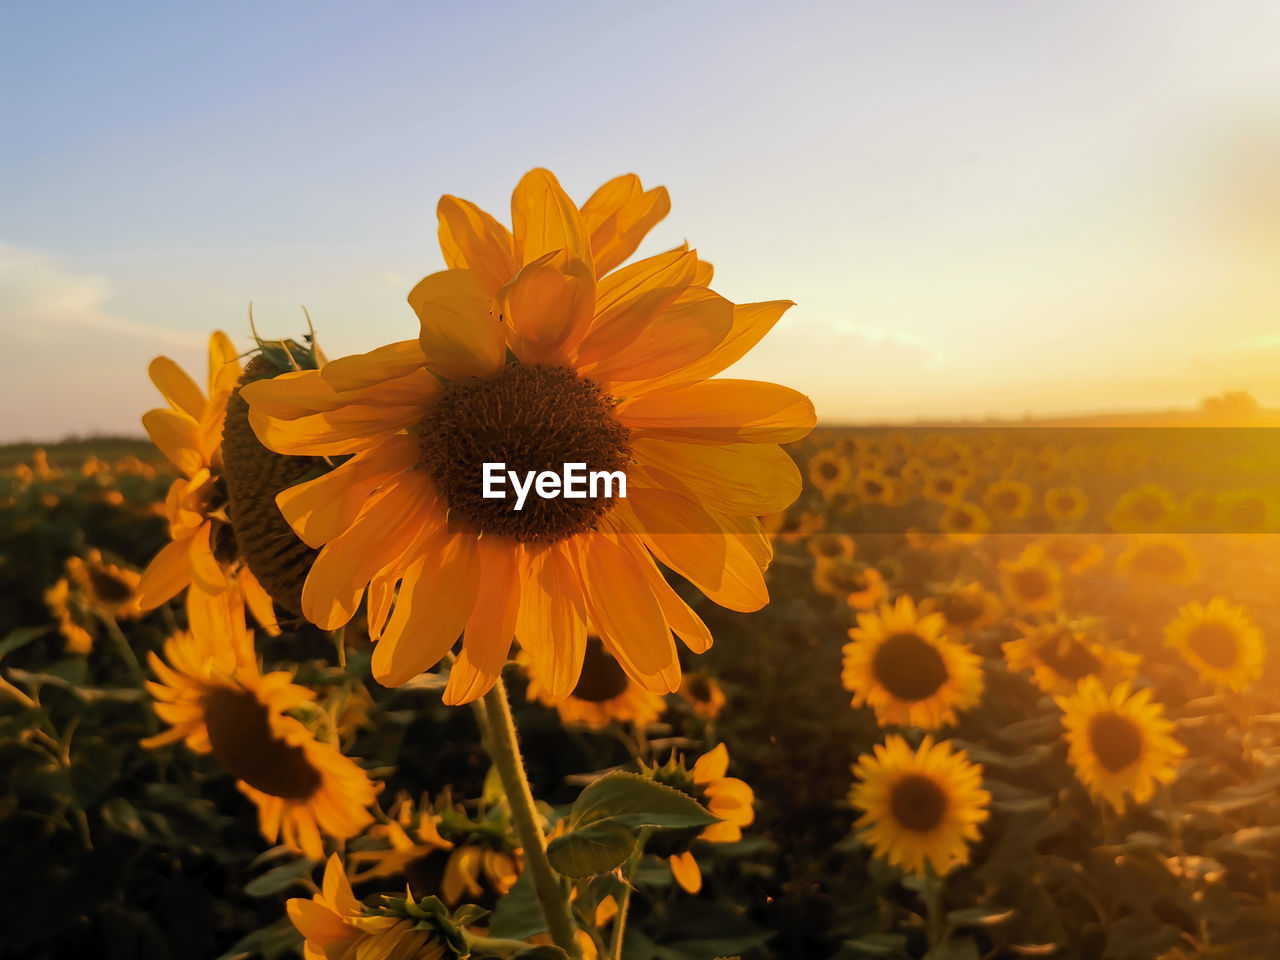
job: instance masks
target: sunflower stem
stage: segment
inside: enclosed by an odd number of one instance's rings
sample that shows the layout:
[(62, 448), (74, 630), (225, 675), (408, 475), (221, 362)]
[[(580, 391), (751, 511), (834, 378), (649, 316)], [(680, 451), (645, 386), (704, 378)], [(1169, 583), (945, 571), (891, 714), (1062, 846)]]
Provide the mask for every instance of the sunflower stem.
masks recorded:
[(614, 925), (613, 942), (610, 954), (612, 960), (621, 960), (626, 926), (628, 921), (629, 907), (633, 886), (634, 875), (643, 854), (644, 845), (651, 831), (646, 828), (641, 830), (626, 864), (624, 875), (625, 886), (622, 892), (617, 915)]
[(927, 862), (923, 885), (923, 892), (926, 910), (926, 927), (928, 942), (928, 949), (926, 953), (927, 960), (940, 960), (944, 955), (944, 949), (948, 936), (942, 902), (942, 882), (934, 870), (931, 863)]
[(500, 676), (483, 700), (488, 729), (485, 738), (486, 749), (499, 773), (521, 843), (526, 867), (532, 874), (535, 890), (553, 942), (575, 960), (580, 960), (566, 886), (551, 865), (546, 853), (546, 838), (539, 819), (518, 744), (517, 734), (504, 683)]

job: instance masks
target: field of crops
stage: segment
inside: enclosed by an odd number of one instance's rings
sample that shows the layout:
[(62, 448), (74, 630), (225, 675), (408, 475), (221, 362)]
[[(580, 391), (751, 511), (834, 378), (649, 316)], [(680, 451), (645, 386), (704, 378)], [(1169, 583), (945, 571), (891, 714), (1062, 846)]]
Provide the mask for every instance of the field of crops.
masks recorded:
[[(577, 951), (639, 960), (725, 957), (1142, 958), (1275, 956), (1280, 949), (1277, 857), (1280, 853), (1280, 697), (1267, 643), (1280, 629), (1268, 431), (1219, 429), (988, 429), (821, 429), (787, 448), (805, 481), (793, 506), (763, 519), (773, 550), (765, 609), (736, 614), (668, 576), (716, 641), (704, 654), (680, 651), (684, 679), (666, 696), (644, 689), (591, 638), (581, 678), (558, 703), (537, 659), (515, 649), (505, 674), (547, 859), (569, 897)], [(559, 956), (500, 770), (491, 713), (445, 702), (447, 664), (390, 688), (373, 679), (368, 605), (340, 629), (324, 630), (241, 587), (248, 566), (218, 550), (226, 595), (242, 596), (238, 625), (202, 654), (192, 639), (217, 618), (199, 581), (147, 611), (139, 607), (139, 574), (176, 537), (170, 487), (188, 478), (142, 442), (87, 443), (7, 450), (0, 482), (0, 855), (8, 883), (0, 956), (272, 957), (309, 956)], [(355, 936), (388, 953), (345, 953)]]

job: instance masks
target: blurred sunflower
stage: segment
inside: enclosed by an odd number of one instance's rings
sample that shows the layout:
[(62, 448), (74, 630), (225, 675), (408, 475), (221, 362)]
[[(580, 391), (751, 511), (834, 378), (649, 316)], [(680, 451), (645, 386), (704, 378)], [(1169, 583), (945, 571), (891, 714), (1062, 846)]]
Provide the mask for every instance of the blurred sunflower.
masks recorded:
[(678, 692), (679, 697), (687, 703), (695, 715), (707, 721), (715, 720), (726, 702), (726, 697), (718, 681), (704, 670), (685, 674)]
[(1165, 718), (1163, 706), (1153, 701), (1150, 689), (1132, 692), (1129, 682), (1121, 682), (1109, 692), (1096, 677), (1086, 677), (1073, 694), (1054, 698), (1064, 714), (1069, 759), (1078, 778), (1093, 796), (1105, 800), (1117, 811), (1123, 811), (1129, 796), (1138, 804), (1147, 802), (1154, 793), (1156, 783), (1171, 783), (1176, 777), (1175, 763), (1185, 754), (1185, 748), (1172, 737), (1173, 724)]
[(960, 544), (972, 544), (978, 542), (991, 528), (991, 521), (985, 512), (975, 504), (965, 501), (956, 501), (947, 504), (939, 519), (939, 530), (950, 539)]
[(870, 705), (881, 725), (916, 726), (929, 731), (954, 723), (959, 710), (967, 710), (980, 702), (984, 685), (980, 658), (965, 646), (942, 637), (945, 620), (938, 612), (920, 616), (911, 597), (903, 595), (894, 605), (882, 604), (876, 613), (864, 612), (858, 615), (858, 625), (849, 631), (852, 642), (844, 646), (842, 680), (845, 688), (853, 693), (852, 705), (858, 707)]
[(965, 751), (955, 751), (947, 741), (937, 743), (927, 734), (916, 751), (900, 735), (892, 734), (870, 754), (862, 754), (852, 768), (858, 780), (850, 792), (851, 804), (864, 811), (854, 824), (859, 836), (872, 846), (873, 852), (909, 874), (923, 875), (930, 869), (940, 877), (969, 861), (969, 843), (980, 839), (979, 825), (989, 818), (990, 793), (981, 787), (983, 767), (969, 761)]
[(853, 477), (850, 483), (850, 488), (859, 502), (890, 505), (896, 502), (898, 494), (894, 479), (888, 476), (878, 466), (863, 466)]
[(1123, 494), (1106, 517), (1108, 523), (1114, 531), (1134, 533), (1160, 531), (1176, 516), (1177, 504), (1168, 490), (1154, 483), (1145, 483), (1140, 486)]
[(850, 560), (856, 555), (856, 544), (852, 537), (846, 534), (820, 532), (809, 536), (806, 540), (806, 549), (817, 561)]
[[(727, 776), (729, 754), (725, 744), (719, 744), (694, 762), (693, 768), (686, 767), (683, 758), (673, 756), (664, 766), (644, 769), (644, 773), (652, 779), (682, 791), (704, 805), (711, 814), (720, 818), (720, 822), (706, 826), (695, 838), (712, 843), (734, 843), (742, 838), (742, 828), (754, 822), (754, 793), (750, 786), (740, 779)], [(668, 858), (676, 882), (688, 893), (697, 894), (702, 886), (701, 870), (688, 846), (692, 839), (679, 830), (668, 834), (656, 833), (645, 850)]]
[[(439, 205), (441, 243), (450, 269), (426, 277), (408, 296), (421, 324), (420, 338), (243, 387), (255, 430), (268, 449), (299, 455), (353, 455), (335, 471), (281, 493), (277, 503), (301, 539), (321, 550), (302, 591), (304, 614), (320, 627), (333, 630), (351, 620), (368, 587), (374, 675), (385, 685), (399, 685), (432, 666), (464, 636), (444, 697), (452, 705), (474, 700), (493, 686), (517, 634), (557, 698), (575, 688), (583, 660), (588, 622), (631, 676), (657, 694), (676, 689), (681, 675), (672, 632), (698, 653), (713, 640), (703, 622), (666, 582), (655, 559), (687, 578), (715, 602), (740, 612), (758, 609), (769, 600), (762, 573), (772, 549), (756, 517), (789, 507), (802, 489), (798, 469), (779, 444), (806, 436), (816, 420), (811, 402), (798, 392), (769, 383), (708, 379), (742, 356), (791, 305), (787, 300), (735, 306), (707, 288), (712, 269), (683, 247), (616, 269), (665, 211), (665, 190), (644, 192), (634, 175), (611, 180), (578, 209), (547, 170), (533, 170), (519, 182), (512, 199), (513, 232), (469, 203), (446, 195)], [(522, 472), (584, 462), (587, 472), (626, 472), (627, 498), (537, 499), (518, 512), (507, 499), (482, 498), (479, 480), (488, 461)]]
[(356, 882), (374, 878), (404, 875), (414, 896), (439, 895), (451, 907), (465, 900), (490, 905), (514, 886), (521, 868), (520, 850), (505, 812), (497, 806), (487, 808), (479, 818), (472, 818), (446, 793), (433, 802), (424, 794), (416, 806), (408, 795), (401, 792), (387, 814), (367, 829), (357, 848), (349, 853)]
[(1074, 533), (1059, 533), (1039, 540), (1036, 545), (1042, 554), (1054, 564), (1072, 573), (1079, 573), (1099, 563), (1104, 558), (1104, 552), (1100, 544), (1093, 538), (1084, 534)]
[(840, 492), (847, 490), (853, 476), (852, 468), (848, 460), (829, 448), (817, 452), (808, 461), (808, 475), (811, 482), (828, 499)]
[(954, 502), (962, 498), (970, 481), (969, 477), (963, 475), (955, 470), (941, 469), (931, 471), (925, 479), (922, 493), (925, 497), (945, 504)]
[(1139, 665), (1141, 658), (1112, 644), (1103, 643), (1091, 638), (1089, 624), (1073, 623), (1061, 619), (1055, 622), (1040, 624), (1017, 623), (1021, 637), (1001, 644), (1009, 670), (1013, 672), (1029, 671), (1037, 688), (1047, 694), (1060, 695), (1074, 693), (1080, 681), (1088, 677), (1096, 677), (1110, 689), (1120, 682), (1131, 678)]
[(254, 654), (252, 636), (241, 626), (227, 625), (220, 635), (207, 637), (181, 632), (164, 643), (165, 662), (152, 651), (147, 658), (160, 682), (147, 681), (157, 715), (171, 728), (141, 742), (148, 748), (181, 741), (198, 754), (213, 753), (238, 783), (238, 788), (258, 806), (260, 831), (268, 842), (281, 841), (315, 861), (323, 857), (322, 833), (342, 841), (355, 836), (373, 819), (368, 809), (378, 792), (363, 770), (331, 744), (318, 740), (306, 726), (285, 712), (311, 706), (316, 693), (294, 683), (290, 672), (259, 673)]
[(1061, 575), (1058, 569), (1046, 556), (1038, 545), (1031, 544), (1014, 560), (1002, 560), (999, 564), (1002, 590), (1005, 599), (1013, 608), (1030, 612), (1037, 611), (1044, 612), (1056, 610), (1061, 600)]
[(137, 603), (137, 593), (140, 577), (138, 572), (104, 560), (99, 550), (91, 548), (84, 559), (73, 555), (66, 562), (66, 569), (71, 580), (78, 586), (87, 606), (104, 616), (117, 620), (135, 618), (142, 615)]
[(291, 898), (286, 905), (288, 916), (305, 941), (303, 951), (304, 960), (463, 960), (471, 953), (464, 936), (439, 905), (428, 900), (421, 904), (385, 896), (381, 908), (368, 908), (355, 898), (340, 859), (335, 852), (327, 861), (321, 888), (311, 899)]
[(86, 655), (92, 651), (96, 638), (96, 632), (98, 625), (78, 598), (73, 598), (69, 580), (63, 576), (43, 592), (43, 600), (57, 624), (64, 641), (67, 652), (73, 655)]
[(992, 517), (998, 520), (1020, 520), (1026, 516), (1032, 504), (1033, 496), (1029, 485), (1019, 480), (1005, 479), (990, 484), (983, 493), (983, 505)]
[(597, 731), (607, 729), (612, 723), (631, 723), (643, 729), (658, 720), (666, 706), (664, 698), (635, 682), (609, 653), (598, 637), (588, 636), (582, 667), (577, 684), (567, 696), (554, 697), (538, 673), (538, 663), (522, 648), (517, 655), (517, 661), (525, 668), (529, 681), (525, 697), (557, 710), (562, 723), (568, 726), (580, 726)]
[(955, 635), (962, 635), (968, 631), (991, 626), (999, 621), (1004, 611), (1003, 604), (999, 598), (989, 591), (978, 580), (965, 583), (959, 582), (943, 587), (921, 602), (919, 611), (922, 615), (937, 612), (944, 617), (948, 630)]
[(797, 512), (789, 510), (785, 510), (764, 515), (760, 518), (763, 529), (766, 535), (788, 544), (798, 543), (825, 529), (826, 514), (806, 511)]
[(1218, 503), (1217, 515), (1220, 520), (1223, 532), (1247, 534), (1274, 531), (1276, 522), (1277, 505), (1274, 497), (1265, 492), (1256, 490), (1237, 490), (1224, 495)]
[(148, 367), (149, 375), (170, 406), (151, 410), (142, 417), (143, 424), (155, 445), (182, 474), (171, 485), (165, 503), (171, 541), (157, 554), (143, 572), (137, 590), (138, 605), (143, 611), (154, 609), (192, 585), (208, 596), (222, 596), (234, 579), (240, 596), (264, 629), (278, 631), (270, 598), (245, 565), (237, 563), (238, 547), (227, 513), (227, 488), (222, 473), (222, 436), (228, 401), (242, 373), (237, 351), (226, 334), (218, 330), (209, 338), (208, 395), (175, 363), (167, 357), (156, 357)]
[(1088, 510), (1089, 503), (1087, 495), (1080, 487), (1072, 486), (1056, 486), (1044, 491), (1043, 503), (1046, 514), (1057, 523), (1070, 523), (1082, 519)]
[(898, 473), (899, 479), (913, 487), (922, 484), (928, 473), (928, 465), (918, 457), (910, 457), (901, 464)]
[(835, 560), (818, 563), (814, 568), (813, 579), (815, 590), (844, 601), (854, 610), (870, 609), (888, 595), (888, 589), (880, 572), (874, 567), (855, 560)]
[(1239, 691), (1262, 674), (1265, 649), (1263, 636), (1244, 607), (1230, 604), (1224, 597), (1216, 596), (1204, 604), (1193, 602), (1181, 607), (1177, 616), (1165, 629), (1166, 642), (1175, 649), (1207, 680), (1216, 685)]
[(1116, 560), (1117, 570), (1123, 575), (1137, 579), (1162, 582), (1175, 585), (1187, 585), (1195, 580), (1199, 571), (1199, 564), (1195, 554), (1185, 539), (1179, 536), (1154, 534), (1135, 537)]

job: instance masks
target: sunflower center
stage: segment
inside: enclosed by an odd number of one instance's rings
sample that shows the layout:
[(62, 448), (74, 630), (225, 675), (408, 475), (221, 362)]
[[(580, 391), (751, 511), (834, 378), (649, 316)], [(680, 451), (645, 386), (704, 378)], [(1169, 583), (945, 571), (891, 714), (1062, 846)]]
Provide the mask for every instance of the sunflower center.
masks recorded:
[(909, 774), (898, 781), (892, 788), (890, 794), (890, 808), (895, 821), (910, 830), (918, 832), (929, 832), (940, 824), (948, 808), (948, 798), (941, 786), (934, 779), (921, 774)]
[(1001, 490), (997, 494), (993, 502), (997, 510), (1001, 512), (1010, 513), (1016, 510), (1020, 503), (1020, 498), (1016, 492), (1011, 490)]
[(828, 583), (838, 591), (851, 594), (864, 592), (868, 586), (868, 582), (864, 573), (857, 569), (850, 567), (833, 567), (827, 574)]
[(1261, 528), (1266, 521), (1267, 513), (1265, 504), (1257, 498), (1245, 498), (1232, 505), (1230, 512), (1231, 525), (1234, 530), (1238, 528), (1251, 530)]
[(884, 489), (882, 484), (878, 481), (873, 479), (864, 480), (863, 486), (865, 493), (871, 497), (877, 497), (881, 495)]
[(819, 467), (819, 472), (823, 479), (829, 481), (835, 479), (839, 472), (838, 468), (834, 463), (828, 462), (822, 462)]
[(952, 511), (949, 518), (949, 523), (952, 529), (959, 531), (969, 530), (973, 525), (974, 521), (973, 516), (965, 509), (962, 507)]
[(1065, 679), (1076, 681), (1084, 677), (1096, 674), (1101, 668), (1102, 664), (1090, 650), (1072, 636), (1064, 633), (1045, 642), (1038, 651), (1039, 659)]
[(1066, 493), (1061, 493), (1056, 496), (1055, 502), (1057, 510), (1062, 513), (1068, 513), (1074, 510), (1076, 505), (1076, 501), (1073, 495)]
[(948, 623), (954, 626), (963, 626), (975, 622), (983, 612), (982, 605), (962, 595), (950, 594), (944, 597), (940, 604), (940, 609)]
[(1162, 519), (1165, 514), (1165, 507), (1161, 500), (1154, 496), (1144, 495), (1135, 502), (1132, 507), (1132, 514), (1136, 519), (1145, 524), (1150, 524)]
[(268, 709), (252, 692), (214, 686), (201, 699), (212, 752), (232, 775), (262, 793), (288, 800), (305, 800), (315, 794), (321, 783), (320, 775), (308, 761), (302, 748), (288, 744), (274, 736), (270, 727)]
[(612, 399), (594, 383), (567, 369), (509, 364), (492, 377), (453, 382), (421, 425), (420, 437), (421, 461), (447, 502), (451, 519), (460, 519), (481, 532), (507, 536), (523, 542), (553, 543), (593, 529), (610, 505), (608, 498), (528, 497), (521, 510), (515, 510), (516, 495), (507, 489), (505, 497), (484, 498), (482, 482), (485, 463), (500, 463), (520, 477), (548, 471), (560, 474), (566, 463), (584, 463), (587, 473), (625, 471), (630, 459), (629, 432), (614, 416)]
[(1049, 591), (1049, 580), (1043, 570), (1033, 567), (1019, 569), (1012, 575), (1013, 585), (1019, 596), (1025, 599), (1034, 601), (1043, 598)]
[(1235, 633), (1225, 624), (1218, 622), (1205, 622), (1194, 627), (1189, 633), (1187, 640), (1188, 645), (1206, 664), (1219, 669), (1227, 669), (1235, 664), (1238, 653)]
[(578, 682), (570, 695), (574, 698), (594, 703), (606, 702), (622, 694), (627, 688), (629, 682), (626, 673), (617, 662), (605, 649), (601, 641), (591, 636), (587, 643), (582, 672)]
[(1142, 752), (1142, 737), (1132, 721), (1112, 711), (1099, 713), (1092, 721), (1088, 730), (1091, 749), (1101, 766), (1111, 774), (1119, 773), (1139, 759)]
[(108, 570), (90, 564), (87, 568), (88, 577), (94, 593), (104, 602), (115, 604), (124, 603), (132, 597), (132, 590), (128, 583)]
[(696, 701), (705, 703), (711, 701), (711, 688), (707, 678), (701, 675), (696, 675), (691, 677), (686, 689), (689, 696)]
[(872, 670), (879, 683), (899, 700), (918, 701), (932, 696), (948, 679), (948, 671), (941, 654), (935, 647), (915, 633), (895, 633), (886, 638), (877, 649), (873, 659)]

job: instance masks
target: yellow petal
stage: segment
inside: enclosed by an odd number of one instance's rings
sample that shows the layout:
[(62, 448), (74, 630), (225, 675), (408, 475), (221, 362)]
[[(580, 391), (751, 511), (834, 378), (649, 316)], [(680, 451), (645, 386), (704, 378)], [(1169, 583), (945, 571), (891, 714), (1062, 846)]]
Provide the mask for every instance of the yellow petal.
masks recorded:
[(722, 779), (727, 772), (729, 759), (728, 751), (725, 745), (721, 743), (696, 761), (692, 771), (694, 782), (698, 784), (707, 784)]
[(678, 662), (672, 637), (661, 608), (649, 585), (641, 562), (623, 542), (599, 534), (587, 537), (581, 553), (581, 573), (591, 622), (623, 667), (637, 679), (661, 675)]
[(438, 204), (438, 237), (446, 264), (451, 268), (470, 270), (478, 276), (483, 287), (492, 296), (515, 275), (519, 267), (515, 257), (514, 242), (510, 232), (494, 218), (470, 202), (450, 195), (443, 195)]
[(279, 636), (281, 632), (275, 612), (272, 599), (246, 565), (240, 568), (238, 576), (240, 590), (245, 602), (257, 623), (271, 636)]
[(506, 661), (514, 633), (521, 588), (516, 557), (518, 545), (501, 537), (480, 537), (476, 545), (481, 567), (479, 588), (473, 609), (464, 629), (462, 649), (452, 669), (443, 699), (446, 704), (455, 705), (468, 702), (484, 694), (493, 685)]
[(362, 354), (343, 357), (326, 364), (320, 371), (321, 378), (336, 391), (355, 390), (409, 375), (425, 365), (425, 357), (417, 339), (393, 343)]
[(579, 361), (583, 364), (596, 363), (633, 342), (653, 319), (669, 307), (692, 283), (696, 270), (697, 258), (695, 252), (682, 247), (629, 264), (597, 281), (596, 316), (579, 350)]
[(702, 879), (699, 867), (691, 852), (687, 851), (681, 854), (670, 856), (670, 863), (673, 875), (678, 884), (688, 893), (696, 895), (700, 891), (702, 884)]
[(153, 359), (148, 368), (149, 377), (168, 402), (174, 407), (198, 421), (204, 412), (207, 400), (202, 390), (176, 363), (167, 357), (160, 356)]
[(144, 570), (136, 589), (136, 598), (140, 609), (149, 610), (159, 606), (187, 587), (191, 581), (191, 567), (188, 555), (190, 546), (189, 542), (184, 540), (166, 544)]
[(480, 564), (473, 537), (454, 535), (425, 550), (406, 570), (392, 615), (374, 648), (371, 667), (374, 677), (385, 686), (398, 686), (435, 665), (453, 645), (462, 631), (474, 606), (480, 578)]
[(630, 399), (617, 407), (616, 416), (627, 426), (666, 440), (721, 442), (734, 441), (784, 443), (800, 439), (807, 435), (816, 423), (816, 414), (810, 399), (797, 391), (772, 383), (754, 381), (717, 379)]
[(142, 422), (152, 440), (171, 463), (189, 477), (196, 473), (205, 463), (200, 451), (200, 435), (197, 422), (188, 415), (172, 409), (154, 409), (143, 415)]
[(695, 499), (707, 509), (733, 516), (760, 516), (785, 510), (800, 494), (802, 483), (799, 471), (789, 454), (777, 445), (736, 443), (717, 445), (680, 443), (643, 437), (633, 440), (633, 456), (660, 485)]
[(581, 590), (568, 559), (557, 546), (529, 555), (525, 562), (519, 611), (515, 631), (517, 639), (533, 661), (532, 669), (552, 698), (558, 700), (568, 695), (578, 683), (586, 647), (587, 628)]
[(502, 326), (491, 313), (492, 298), (476, 274), (465, 270), (446, 270), (426, 277), (409, 293), (408, 301), (420, 320), (421, 329), (419, 340), (428, 368), (449, 379), (486, 375), (500, 368), (505, 358), (505, 334)]
[(237, 350), (228, 336), (223, 331), (216, 331), (210, 336), (208, 377), (209, 395), (211, 402), (220, 403), (221, 398), (230, 394), (236, 387), (242, 371)]
[(211, 540), (213, 529), (213, 521), (205, 521), (191, 540), (189, 553), (193, 584), (208, 594), (217, 594), (226, 589), (227, 579), (213, 552)]
[(582, 206), (581, 215), (589, 234), (597, 276), (602, 276), (622, 263), (635, 251), (647, 233), (669, 213), (671, 200), (664, 186), (644, 192), (640, 179), (634, 174), (625, 174), (602, 185)]
[(501, 292), (498, 299), (500, 315), (509, 328), (509, 343), (514, 352), (524, 364), (564, 365), (580, 341), (593, 317), (595, 286), (590, 267), (581, 261), (572, 259), (563, 251), (555, 251), (527, 265)]
[(574, 258), (589, 264), (593, 262), (587, 233), (578, 209), (550, 171), (536, 167), (523, 177), (513, 192), (511, 203), (513, 229), (517, 264), (523, 266), (553, 251), (566, 250)]

